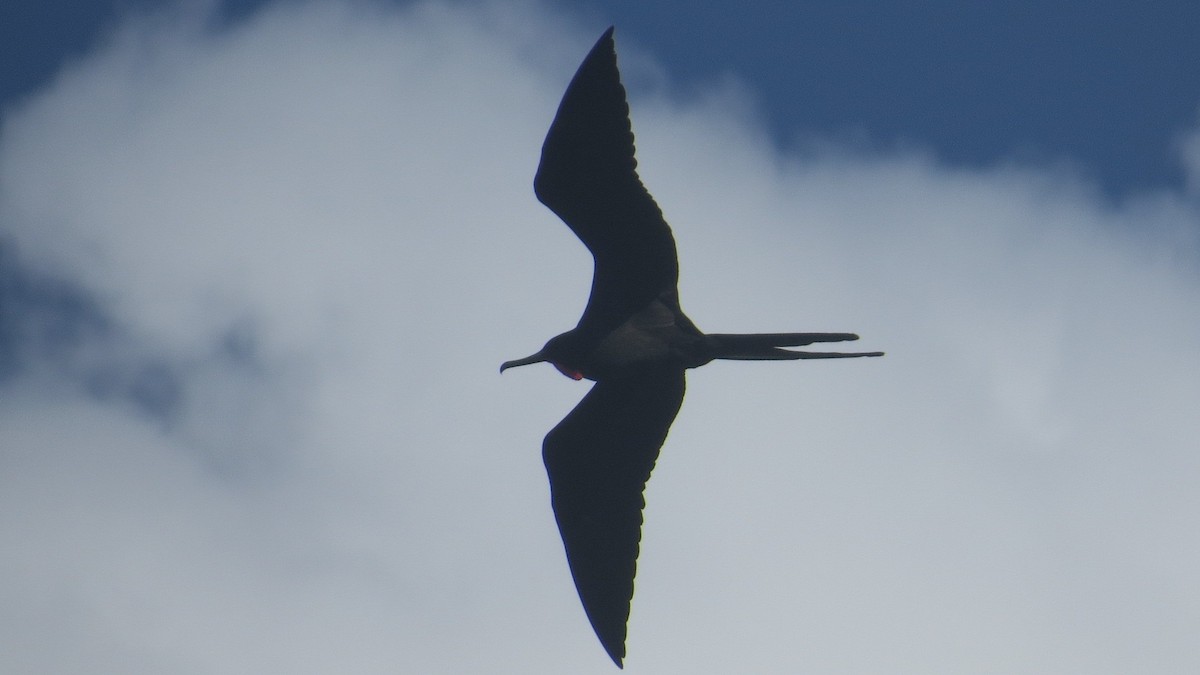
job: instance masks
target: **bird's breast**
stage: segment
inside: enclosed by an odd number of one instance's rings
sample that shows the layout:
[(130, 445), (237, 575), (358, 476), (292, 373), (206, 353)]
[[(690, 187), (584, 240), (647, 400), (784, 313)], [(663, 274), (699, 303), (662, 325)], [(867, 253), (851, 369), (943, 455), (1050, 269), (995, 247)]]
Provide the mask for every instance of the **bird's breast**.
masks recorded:
[(633, 375), (653, 368), (666, 367), (683, 369), (698, 366), (712, 358), (704, 352), (704, 336), (689, 323), (682, 327), (675, 319), (674, 315), (654, 302), (644, 311), (638, 313), (609, 333), (587, 354), (582, 372), (589, 379), (597, 380)]

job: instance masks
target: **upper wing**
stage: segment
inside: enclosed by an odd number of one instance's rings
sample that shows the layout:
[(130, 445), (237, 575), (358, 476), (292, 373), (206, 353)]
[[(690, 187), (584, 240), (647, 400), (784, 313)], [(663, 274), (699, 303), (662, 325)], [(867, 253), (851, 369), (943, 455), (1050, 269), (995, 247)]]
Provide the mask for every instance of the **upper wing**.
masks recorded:
[(669, 429), (681, 405), (685, 386), (683, 370), (661, 370), (634, 377), (599, 381), (577, 407), (545, 437), (543, 455), (550, 481), (553, 507), (577, 590), (594, 630), (611, 658), (620, 666), (625, 653), (625, 638), (640, 538), (644, 487)]
[(617, 67), (611, 26), (592, 48), (569, 85), (544, 142), (534, 185), (536, 196), (573, 230), (594, 256), (595, 266), (590, 299), (577, 328), (602, 336), (665, 289), (674, 287), (679, 273), (674, 241), (660, 210), (637, 176), (634, 143), (626, 98)]

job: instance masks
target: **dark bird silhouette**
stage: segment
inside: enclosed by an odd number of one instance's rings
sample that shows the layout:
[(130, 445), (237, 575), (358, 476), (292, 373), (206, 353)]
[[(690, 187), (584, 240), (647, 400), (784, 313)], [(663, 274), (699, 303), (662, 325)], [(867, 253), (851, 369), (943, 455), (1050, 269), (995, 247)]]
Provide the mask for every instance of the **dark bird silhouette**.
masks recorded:
[(576, 587), (590, 622), (611, 659), (621, 667), (642, 523), (643, 489), (684, 396), (686, 371), (717, 359), (748, 360), (787, 360), (881, 356), (882, 352), (854, 353), (802, 352), (782, 348), (858, 339), (849, 333), (704, 334), (681, 311), (677, 291), (678, 266), (674, 238), (659, 208), (638, 178), (628, 104), (617, 66), (611, 26), (592, 48), (568, 86), (546, 138), (534, 184), (536, 196), (571, 228), (594, 256), (594, 274), (589, 301), (576, 327), (549, 340), (541, 350), (526, 358), (505, 362), (499, 370), (547, 361), (568, 377), (597, 382), (583, 400), (544, 439), (543, 456), (550, 480), (552, 504)]

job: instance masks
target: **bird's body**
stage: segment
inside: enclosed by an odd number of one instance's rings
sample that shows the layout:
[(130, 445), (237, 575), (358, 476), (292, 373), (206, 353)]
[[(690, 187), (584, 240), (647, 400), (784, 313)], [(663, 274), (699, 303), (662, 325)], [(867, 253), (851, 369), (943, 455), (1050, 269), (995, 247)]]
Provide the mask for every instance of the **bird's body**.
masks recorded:
[(610, 27), (589, 53), (569, 85), (545, 141), (534, 185), (536, 196), (572, 229), (593, 255), (595, 266), (589, 302), (576, 327), (551, 339), (537, 354), (502, 364), (501, 369), (548, 361), (571, 379), (590, 379), (597, 383), (575, 409), (544, 438), (543, 455), (551, 483), (552, 503), (575, 583), (589, 619), (610, 657), (621, 666), (640, 535), (643, 488), (684, 397), (684, 372), (714, 360), (787, 360), (880, 356), (881, 352), (855, 353), (801, 352), (782, 348), (858, 339), (851, 333), (714, 334), (702, 333), (681, 310), (677, 290), (678, 266), (674, 238), (660, 210), (638, 178), (627, 102), (616, 64), (615, 48)]
[(677, 369), (693, 368), (712, 360), (712, 353), (705, 335), (682, 313), (673, 294), (665, 293), (655, 298), (620, 324), (600, 335), (591, 335), (575, 331), (564, 333), (549, 345), (550, 360), (563, 371), (578, 373), (584, 378), (597, 381), (642, 373), (650, 365), (669, 365)]

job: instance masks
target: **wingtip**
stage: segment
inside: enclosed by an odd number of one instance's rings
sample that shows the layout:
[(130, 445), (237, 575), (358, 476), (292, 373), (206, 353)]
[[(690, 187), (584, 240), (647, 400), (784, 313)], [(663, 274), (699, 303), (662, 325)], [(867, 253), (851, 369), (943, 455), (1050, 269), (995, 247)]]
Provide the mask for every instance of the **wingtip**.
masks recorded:
[(612, 52), (615, 52), (615, 39), (614, 37), (615, 25), (610, 25), (602, 34), (597, 41), (596, 46), (605, 45), (611, 47)]
[(603, 634), (593, 622), (593, 627), (605, 652), (619, 669), (623, 669), (623, 660), (626, 656), (624, 624), (621, 627), (620, 636), (608, 634)]

